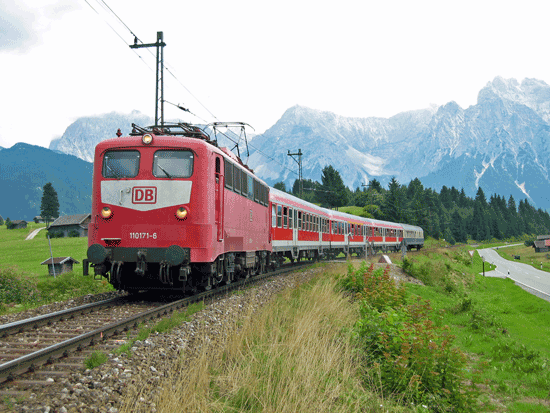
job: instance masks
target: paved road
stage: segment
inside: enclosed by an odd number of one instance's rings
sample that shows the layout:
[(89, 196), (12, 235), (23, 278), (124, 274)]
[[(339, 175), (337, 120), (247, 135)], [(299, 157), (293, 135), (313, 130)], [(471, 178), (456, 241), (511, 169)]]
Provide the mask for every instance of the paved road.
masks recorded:
[(496, 270), (485, 273), (488, 276), (492, 276), (504, 278), (508, 277), (512, 279), (519, 285), (527, 291), (550, 302), (550, 273), (536, 269), (529, 265), (517, 262), (509, 261), (499, 256), (497, 252), (492, 248), (478, 250), (479, 254), (488, 262), (496, 265)]

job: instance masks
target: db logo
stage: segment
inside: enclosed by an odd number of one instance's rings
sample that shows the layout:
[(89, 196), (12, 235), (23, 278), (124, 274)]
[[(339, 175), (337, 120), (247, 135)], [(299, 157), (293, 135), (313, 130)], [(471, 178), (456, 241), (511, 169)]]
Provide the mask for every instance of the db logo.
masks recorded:
[(157, 200), (157, 187), (132, 187), (132, 203), (137, 204), (155, 204)]

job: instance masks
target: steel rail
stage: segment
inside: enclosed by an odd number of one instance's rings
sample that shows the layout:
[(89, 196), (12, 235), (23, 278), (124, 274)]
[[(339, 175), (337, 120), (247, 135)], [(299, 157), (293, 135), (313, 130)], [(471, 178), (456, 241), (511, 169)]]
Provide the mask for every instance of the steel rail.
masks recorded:
[(80, 351), (85, 347), (93, 345), (109, 337), (132, 328), (136, 328), (141, 322), (155, 318), (159, 318), (173, 311), (195, 302), (204, 300), (250, 284), (254, 284), (266, 278), (283, 274), (311, 264), (311, 262), (295, 264), (290, 268), (282, 268), (273, 272), (269, 272), (243, 280), (195, 295), (181, 299), (135, 315), (123, 320), (112, 323), (89, 332), (53, 345), (2, 364), (0, 364), (0, 383), (14, 379), (18, 375), (35, 370), (40, 366), (69, 355), (71, 351)]
[(115, 297), (113, 298), (96, 302), (43, 315), (21, 320), (3, 325), (0, 325), (0, 337), (4, 337), (37, 328), (58, 321), (73, 318), (78, 314), (85, 314), (104, 307), (112, 306), (112, 304), (123, 299), (122, 297)]

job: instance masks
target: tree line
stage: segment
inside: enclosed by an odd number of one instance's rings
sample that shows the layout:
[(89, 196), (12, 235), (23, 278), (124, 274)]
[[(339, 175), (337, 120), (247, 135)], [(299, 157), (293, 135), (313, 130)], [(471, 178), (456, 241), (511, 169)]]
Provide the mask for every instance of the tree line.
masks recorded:
[[(338, 172), (330, 165), (322, 170), (321, 183), (310, 180), (303, 180), (303, 194), (301, 198), (309, 202), (317, 203), (326, 208), (336, 208), (344, 206), (356, 206), (362, 208), (361, 216), (371, 218), (420, 226), (424, 229), (426, 235), (439, 239), (443, 238), (453, 244), (457, 242), (465, 242), (470, 238), (478, 241), (494, 239), (500, 240), (523, 235), (549, 234), (550, 230), (550, 213), (541, 209), (537, 209), (526, 200), (520, 200), (518, 205), (512, 195), (507, 199), (495, 193), (487, 200), (484, 192), (480, 186), (474, 199), (466, 196), (464, 189), (459, 190), (454, 187), (443, 186), (439, 193), (431, 188), (425, 188), (417, 177), (406, 185), (401, 185), (394, 176), (391, 179), (386, 190), (377, 179), (372, 179), (368, 185), (351, 190), (345, 186)], [(300, 185), (297, 179), (289, 192), (300, 198)], [(283, 191), (287, 191), (282, 181), (273, 186)]]

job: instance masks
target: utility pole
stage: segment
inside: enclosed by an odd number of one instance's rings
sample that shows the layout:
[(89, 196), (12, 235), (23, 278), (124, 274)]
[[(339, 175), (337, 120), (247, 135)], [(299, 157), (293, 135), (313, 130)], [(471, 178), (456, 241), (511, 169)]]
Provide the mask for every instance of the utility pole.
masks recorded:
[[(303, 190), (302, 169), (302, 153), (300, 148), (297, 153), (290, 153), (289, 149), (287, 155), (292, 157), (292, 159), (298, 163), (299, 169), (300, 192), (300, 198), (304, 199), (303, 198)], [(298, 156), (298, 159), (295, 159), (294, 156)]]
[[(156, 92), (155, 115), (155, 126), (159, 126), (159, 119), (160, 121), (160, 126), (164, 126), (164, 95), (163, 58), (163, 47), (167, 45), (163, 41), (163, 32), (157, 32), (157, 42), (148, 44), (137, 44), (139, 38), (135, 37), (134, 44), (129, 46), (132, 49), (152, 47), (157, 47), (156, 62)], [(159, 101), (160, 103), (160, 117), (159, 114)]]

